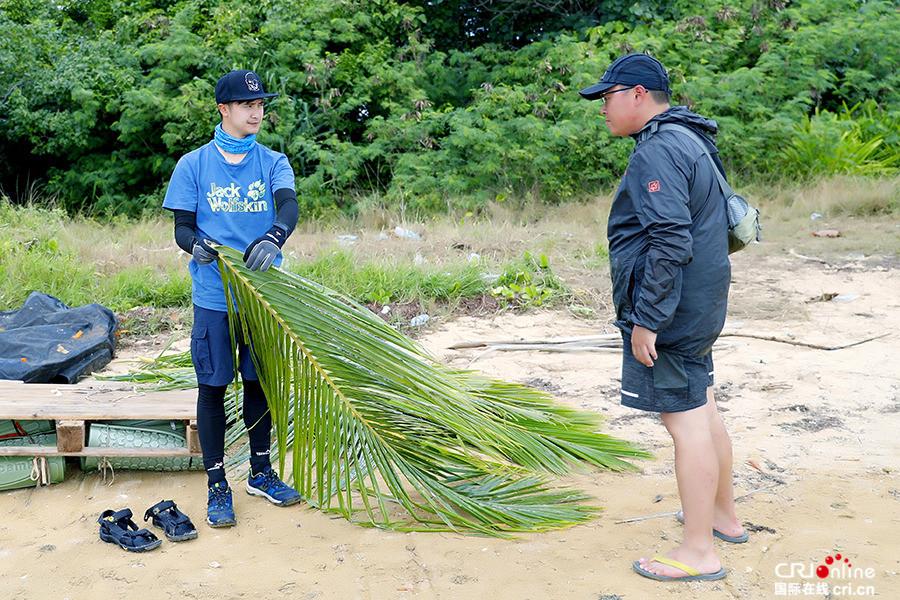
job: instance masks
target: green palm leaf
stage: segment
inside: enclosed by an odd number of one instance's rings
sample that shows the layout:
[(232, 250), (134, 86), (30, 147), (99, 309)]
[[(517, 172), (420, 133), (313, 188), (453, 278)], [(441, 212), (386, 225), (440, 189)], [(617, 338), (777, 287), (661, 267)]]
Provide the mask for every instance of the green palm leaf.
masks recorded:
[(587, 520), (598, 509), (582, 504), (586, 497), (578, 492), (551, 488), (546, 478), (534, 471), (564, 472), (577, 460), (616, 469), (628, 468), (622, 456), (648, 456), (625, 443), (594, 432), (598, 422), (591, 416), (554, 405), (546, 395), (523, 387), (492, 381), (475, 374), (448, 370), (435, 362), (425, 351), (365, 308), (316, 283), (284, 271), (251, 272), (243, 267), (239, 252), (222, 247), (219, 264), (227, 295), (232, 331), (240, 330), (252, 343), (253, 357), (273, 415), (281, 471), (291, 448), (293, 483), (310, 504), (364, 524), (397, 529), (465, 529), (494, 534), (564, 527)]
[(490, 379), (474, 372), (450, 372), (476, 400), (482, 402), (485, 409), (494, 413), (496, 417), (538, 436), (548, 444), (548, 450), (555, 451), (559, 457), (567, 461), (564, 467), (573, 461), (584, 461), (594, 465), (614, 470), (631, 469), (632, 465), (618, 457), (648, 458), (649, 454), (622, 440), (596, 432), (602, 420), (599, 414), (578, 411), (556, 404), (548, 394), (523, 385)]

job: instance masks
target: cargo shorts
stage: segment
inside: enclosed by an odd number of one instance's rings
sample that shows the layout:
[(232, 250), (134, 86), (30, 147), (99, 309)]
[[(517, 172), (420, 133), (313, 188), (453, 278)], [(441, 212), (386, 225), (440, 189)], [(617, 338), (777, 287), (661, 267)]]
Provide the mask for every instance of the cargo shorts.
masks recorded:
[(707, 388), (714, 384), (714, 369), (711, 351), (702, 356), (688, 356), (657, 348), (658, 357), (654, 362), (654, 367), (646, 367), (635, 358), (632, 352), (630, 335), (623, 332), (623, 355), (621, 385), (621, 403), (625, 406), (641, 410), (663, 413), (681, 412), (704, 406), (707, 401)]
[[(211, 310), (194, 305), (194, 321), (191, 336), (191, 358), (197, 376), (198, 384), (214, 386), (225, 386), (232, 382), (235, 376), (233, 350), (229, 328), (227, 312)], [(254, 381), (259, 379), (251, 355), (249, 346), (241, 341), (237, 335), (240, 374), (243, 380)]]

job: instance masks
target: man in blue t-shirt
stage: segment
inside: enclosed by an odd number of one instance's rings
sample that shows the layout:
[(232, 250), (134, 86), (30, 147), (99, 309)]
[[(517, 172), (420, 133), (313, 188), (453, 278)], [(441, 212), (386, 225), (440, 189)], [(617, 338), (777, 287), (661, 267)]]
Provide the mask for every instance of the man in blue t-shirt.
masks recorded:
[[(245, 250), (244, 261), (249, 270), (265, 270), (282, 262), (281, 248), (298, 223), (298, 205), (294, 187), (294, 175), (286, 156), (255, 142), (264, 115), (264, 100), (278, 95), (266, 92), (256, 72), (238, 69), (220, 77), (214, 90), (221, 122), (215, 129), (214, 140), (183, 156), (176, 165), (167, 190), (163, 206), (174, 213), (176, 244), (192, 256), (189, 266), (192, 282), (194, 321), (191, 337), (191, 356), (198, 380), (198, 430), (208, 482), (208, 524), (213, 527), (226, 527), (236, 524), (231, 491), (224, 472), (225, 393), (234, 376), (233, 352), (228, 322), (226, 300), (213, 243)], [(243, 417), (249, 433), (251, 453), (247, 493), (264, 497), (282, 507), (301, 501), (298, 492), (281, 481), (269, 463), (272, 419), (246, 342), (238, 338), (239, 364), (244, 390)]]

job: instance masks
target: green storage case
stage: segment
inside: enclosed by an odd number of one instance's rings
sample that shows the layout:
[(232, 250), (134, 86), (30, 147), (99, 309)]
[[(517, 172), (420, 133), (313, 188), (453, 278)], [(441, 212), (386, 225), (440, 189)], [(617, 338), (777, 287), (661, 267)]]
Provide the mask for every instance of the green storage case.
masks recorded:
[[(184, 422), (180, 421), (115, 421), (90, 423), (87, 446), (93, 448), (103, 447), (116, 448), (128, 447), (147, 448), (186, 448), (186, 434)], [(173, 457), (111, 457), (107, 459), (110, 465), (115, 469), (124, 469), (162, 471), (202, 470), (202, 460), (198, 457)], [(98, 469), (99, 459), (94, 457), (82, 457), (81, 462), (82, 471)]]
[[(28, 435), (32, 435), (44, 433), (52, 433), (56, 431), (51, 420), (19, 420), (15, 422), (10, 420), (0, 420), (0, 440), (6, 439), (10, 436), (17, 438), (22, 436), (22, 431)], [(14, 424), (18, 422), (18, 428)]]
[[(0, 458), (0, 491), (32, 487), (36, 487), (36, 482), (32, 477), (34, 462), (33, 458), (28, 456), (5, 456)], [(0, 446), (50, 446), (55, 448), (57, 444), (55, 433), (42, 433), (25, 437), (0, 439)], [(63, 481), (65, 473), (65, 457), (46, 457), (47, 471), (50, 483), (58, 483)], [(29, 423), (27, 420), (21, 423)]]

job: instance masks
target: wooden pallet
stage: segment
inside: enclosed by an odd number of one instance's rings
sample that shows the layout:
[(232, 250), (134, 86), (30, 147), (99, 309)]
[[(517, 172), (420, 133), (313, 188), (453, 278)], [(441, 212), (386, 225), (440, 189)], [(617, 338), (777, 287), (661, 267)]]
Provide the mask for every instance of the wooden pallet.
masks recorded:
[[(196, 456), (201, 455), (196, 423), (196, 390), (157, 392), (142, 392), (131, 384), (95, 382), (71, 385), (41, 384), (26, 384), (19, 381), (0, 380), (0, 420), (56, 420), (57, 447), (13, 446), (0, 446), (0, 456), (64, 456), (131, 457)], [(187, 448), (137, 448), (85, 447), (86, 421), (144, 420), (186, 421)]]

